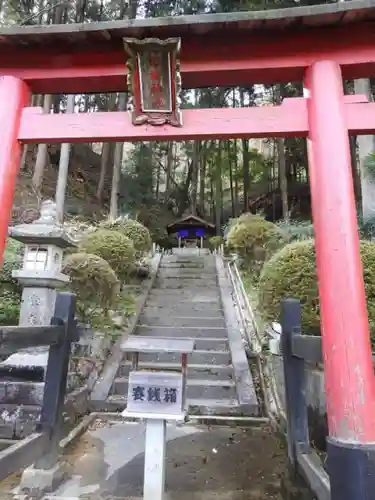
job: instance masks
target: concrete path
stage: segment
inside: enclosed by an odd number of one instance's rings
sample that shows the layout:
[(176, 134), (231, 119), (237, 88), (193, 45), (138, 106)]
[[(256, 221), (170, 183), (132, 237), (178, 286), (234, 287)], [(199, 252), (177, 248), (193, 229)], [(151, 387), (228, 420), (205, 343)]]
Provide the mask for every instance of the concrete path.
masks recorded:
[[(280, 474), (284, 467), (285, 453), (267, 428), (214, 427), (186, 425), (178, 427), (171, 424), (168, 429), (166, 488), (166, 500), (280, 500)], [(71, 477), (54, 495), (45, 496), (45, 499), (66, 500), (142, 500), (144, 456), (144, 425), (140, 423), (101, 422), (97, 420), (91, 429), (84, 434), (76, 445), (65, 458), (70, 463)]]

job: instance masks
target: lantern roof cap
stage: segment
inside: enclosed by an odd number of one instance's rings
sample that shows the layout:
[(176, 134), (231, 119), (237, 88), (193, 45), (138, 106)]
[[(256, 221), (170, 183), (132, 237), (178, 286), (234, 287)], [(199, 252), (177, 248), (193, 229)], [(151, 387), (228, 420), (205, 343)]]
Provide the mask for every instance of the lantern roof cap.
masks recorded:
[(50, 200), (46, 200), (42, 202), (39, 219), (36, 220), (31, 223), (17, 225), (9, 228), (8, 232), (9, 236), (25, 244), (46, 245), (54, 245), (61, 248), (75, 247), (76, 245), (66, 233), (62, 225), (56, 223), (56, 204)]

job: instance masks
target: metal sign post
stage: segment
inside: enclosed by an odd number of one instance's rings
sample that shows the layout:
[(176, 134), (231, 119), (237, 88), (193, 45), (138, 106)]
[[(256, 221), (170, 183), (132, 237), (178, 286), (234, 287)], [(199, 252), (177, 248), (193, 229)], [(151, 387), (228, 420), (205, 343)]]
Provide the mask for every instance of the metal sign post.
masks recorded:
[[(123, 351), (133, 353), (133, 370), (129, 376), (127, 408), (121, 415), (128, 417), (146, 419), (145, 463), (144, 468), (144, 500), (164, 500), (165, 480), (166, 432), (166, 421), (184, 421), (186, 417), (186, 391), (187, 355), (194, 350), (195, 340), (173, 340), (165, 338), (155, 338), (132, 336), (122, 346)], [(138, 359), (140, 353), (167, 353), (177, 353), (181, 354), (181, 371), (154, 371), (138, 369)]]

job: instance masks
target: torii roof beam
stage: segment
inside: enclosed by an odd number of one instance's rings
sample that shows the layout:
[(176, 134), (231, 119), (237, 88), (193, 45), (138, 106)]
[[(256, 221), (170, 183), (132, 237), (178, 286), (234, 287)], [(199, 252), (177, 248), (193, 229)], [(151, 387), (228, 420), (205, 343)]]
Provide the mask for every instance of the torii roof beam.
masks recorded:
[(181, 60), (182, 85), (186, 88), (217, 86), (234, 86), (257, 83), (275, 83), (283, 81), (302, 81), (305, 70), (316, 60), (327, 59), (340, 63), (345, 79), (375, 76), (375, 8), (372, 0), (364, 1), (352, 1), (343, 3), (267, 11), (180, 17), (160, 19), (67, 25), (0, 28), (0, 75), (11, 75), (24, 79), (34, 93), (56, 93), (105, 92), (126, 90), (126, 57), (122, 42), (123, 36), (148, 37), (159, 37), (182, 36)]

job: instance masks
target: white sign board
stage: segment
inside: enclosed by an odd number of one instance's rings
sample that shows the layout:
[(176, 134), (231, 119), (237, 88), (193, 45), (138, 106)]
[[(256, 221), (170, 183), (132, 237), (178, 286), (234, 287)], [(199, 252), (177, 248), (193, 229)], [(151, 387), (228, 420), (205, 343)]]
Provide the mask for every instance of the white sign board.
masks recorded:
[(180, 415), (183, 411), (183, 375), (179, 373), (167, 372), (132, 371), (129, 376), (128, 396), (126, 413), (148, 414), (173, 415), (171, 416)]

